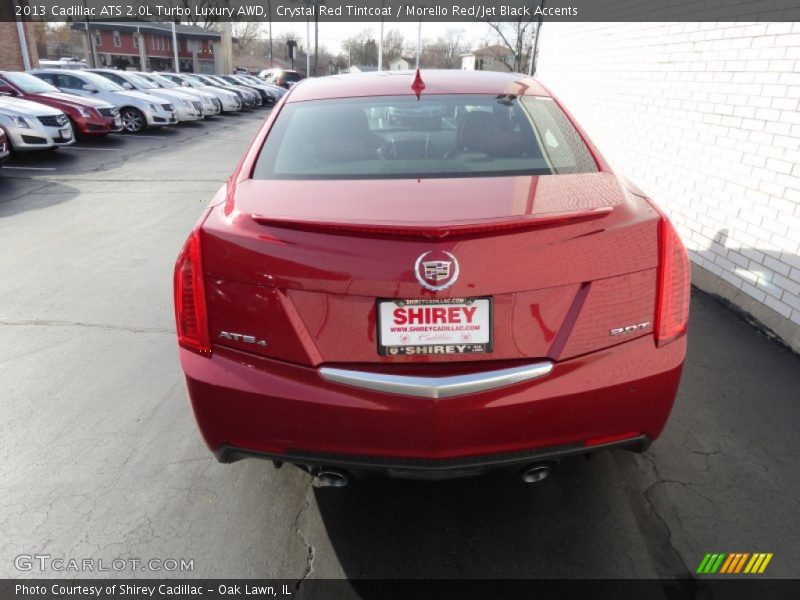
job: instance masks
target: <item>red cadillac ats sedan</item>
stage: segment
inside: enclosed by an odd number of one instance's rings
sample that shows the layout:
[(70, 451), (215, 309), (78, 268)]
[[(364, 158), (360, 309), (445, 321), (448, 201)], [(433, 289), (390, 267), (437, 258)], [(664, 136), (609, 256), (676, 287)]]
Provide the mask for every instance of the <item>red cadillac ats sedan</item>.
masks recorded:
[(375, 470), (394, 477), (435, 479), (476, 475), (494, 468), (514, 469), (528, 482), (543, 479), (558, 458), (613, 447), (642, 451), (660, 434), (673, 405), (685, 355), (690, 279), (688, 256), (672, 225), (650, 198), (615, 174), (555, 97), (537, 81), (519, 74), (453, 71), (425, 71), (336, 76), (305, 80), (290, 90), (267, 118), (252, 145), (187, 240), (175, 266), (175, 306), (180, 357), (197, 423), (208, 445), (222, 463), (255, 456), (298, 465), (315, 475), (318, 486), (342, 486), (353, 476)]

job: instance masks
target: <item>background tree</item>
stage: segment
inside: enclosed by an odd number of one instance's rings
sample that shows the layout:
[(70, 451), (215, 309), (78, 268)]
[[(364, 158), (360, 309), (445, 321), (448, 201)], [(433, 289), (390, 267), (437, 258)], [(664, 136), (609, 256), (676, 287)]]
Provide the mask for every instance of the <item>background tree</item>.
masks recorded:
[(405, 47), (405, 40), (399, 30), (391, 30), (384, 35), (383, 48), (383, 62), (384, 68), (388, 68), (391, 61), (404, 55)]
[(495, 57), (507, 65), (511, 71), (522, 72), (526, 70), (531, 50), (531, 35), (536, 19), (520, 19), (515, 21), (505, 22), (487, 22), (492, 31), (494, 39), (492, 43), (500, 44), (511, 49), (513, 54), (513, 62), (508, 61), (503, 57)]
[(451, 28), (446, 31), (444, 36), (439, 38), (438, 43), (442, 48), (443, 54), (442, 59), (443, 67), (449, 69), (460, 68), (461, 62), (460, 55), (464, 53), (469, 49), (469, 45), (464, 39), (464, 30)]
[(254, 54), (261, 34), (261, 23), (257, 22), (244, 22), (232, 24), (233, 36), (237, 41), (239, 53), (244, 54)]
[(305, 38), (293, 31), (282, 33), (274, 37), (273, 40), (274, 56), (280, 58), (287, 59), (289, 58), (287, 41), (292, 40), (296, 41), (295, 54), (295, 63), (297, 66), (298, 56), (301, 53), (305, 54), (305, 48), (303, 44)]
[(377, 65), (377, 57), (378, 45), (373, 33), (372, 29), (367, 28), (355, 35), (348, 38), (342, 42), (342, 46), (346, 54), (349, 58), (349, 65)]
[(444, 34), (434, 41), (425, 40), (423, 44), (421, 63), (425, 68), (430, 68), (449, 69), (460, 68), (461, 61), (460, 56), (468, 50), (469, 46), (463, 39), (464, 31), (460, 29), (448, 29)]

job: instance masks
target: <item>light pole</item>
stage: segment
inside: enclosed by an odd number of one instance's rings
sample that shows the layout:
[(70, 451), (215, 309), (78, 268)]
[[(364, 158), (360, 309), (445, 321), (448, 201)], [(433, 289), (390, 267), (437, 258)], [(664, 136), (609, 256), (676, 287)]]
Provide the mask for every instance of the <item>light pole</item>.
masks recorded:
[(314, 55), (314, 76), (316, 76), (318, 71), (318, 4), (323, 3), (323, 2), (315, 2), (314, 11), (314, 26), (315, 32)]
[[(382, 71), (383, 59), (383, 50), (384, 28), (384, 22), (383, 13), (381, 13), (380, 26), (380, 30), (378, 50), (378, 71)], [(382, 9), (384, 5), (384, 1), (382, 0)]]
[(174, 69), (175, 73), (180, 73), (178, 50), (177, 41), (176, 24), (174, 20), (172, 23), (172, 40), (174, 55)]
[(307, 23), (306, 42), (306, 77), (310, 76), (310, 51), (309, 53), (310, 45), (310, 21), (307, 15), (306, 19)]
[(88, 17), (89, 13), (86, 0), (83, 0), (84, 9), (85, 9), (84, 15), (86, 15), (85, 20), (86, 32), (90, 55), (90, 63), (93, 69), (97, 67), (96, 60), (96, 52), (94, 43), (94, 39), (91, 33), (90, 28), (90, 23)]
[[(27, 71), (32, 68), (30, 57), (27, 45), (27, 39), (24, 24), (22, 20), (19, 16), (16, 16), (16, 25), (20, 50), (22, 56), (24, 69)], [(18, 8), (17, 0), (13, 0), (12, 5), (15, 13)]]
[(273, 47), (272, 24), (271, 0), (268, 0), (269, 20), (269, 50), (270, 68), (274, 68), (273, 55)]
[(418, 70), (420, 66), (421, 42), (421, 32), (422, 20), (419, 21), (418, 30), (417, 48), (416, 57), (416, 69)]

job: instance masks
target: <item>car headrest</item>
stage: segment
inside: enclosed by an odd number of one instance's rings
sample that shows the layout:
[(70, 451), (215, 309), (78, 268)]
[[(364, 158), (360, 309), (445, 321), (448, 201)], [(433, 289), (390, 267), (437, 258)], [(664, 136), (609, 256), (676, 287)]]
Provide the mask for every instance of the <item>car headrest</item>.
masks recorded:
[(460, 121), (458, 129), (457, 140), (459, 150), (469, 152), (484, 152), (487, 148), (487, 142), (494, 134), (497, 128), (496, 120), (493, 113), (485, 112), (467, 112)]
[(370, 136), (370, 132), (368, 120), (363, 110), (359, 108), (335, 108), (320, 115), (315, 124), (317, 138), (331, 138), (340, 139), (355, 138), (362, 139)]

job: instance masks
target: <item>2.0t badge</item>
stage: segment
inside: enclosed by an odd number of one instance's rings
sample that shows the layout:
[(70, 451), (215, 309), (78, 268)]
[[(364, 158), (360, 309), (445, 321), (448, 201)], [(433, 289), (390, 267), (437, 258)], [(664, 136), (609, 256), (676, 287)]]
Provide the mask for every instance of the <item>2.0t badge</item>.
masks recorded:
[(428, 251), (419, 256), (415, 263), (414, 270), (416, 278), (420, 285), (426, 289), (433, 291), (440, 291), (446, 289), (454, 284), (458, 277), (459, 273), (459, 263), (454, 255), (445, 251), (441, 253), (448, 258), (436, 259), (432, 255), (429, 260), (424, 260), (431, 255), (433, 251)]

